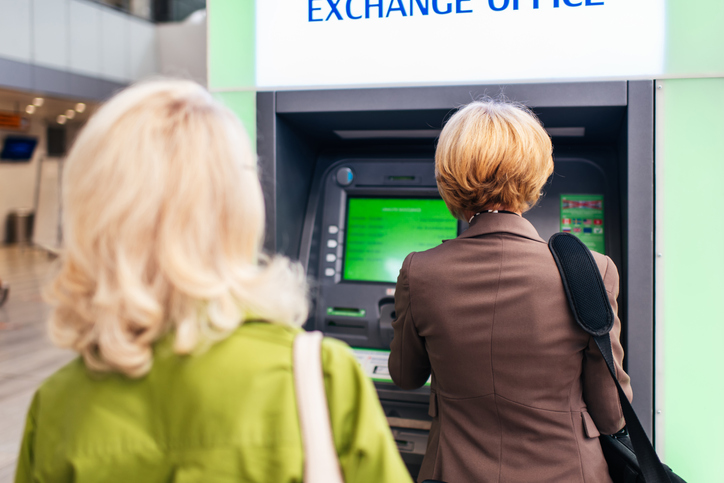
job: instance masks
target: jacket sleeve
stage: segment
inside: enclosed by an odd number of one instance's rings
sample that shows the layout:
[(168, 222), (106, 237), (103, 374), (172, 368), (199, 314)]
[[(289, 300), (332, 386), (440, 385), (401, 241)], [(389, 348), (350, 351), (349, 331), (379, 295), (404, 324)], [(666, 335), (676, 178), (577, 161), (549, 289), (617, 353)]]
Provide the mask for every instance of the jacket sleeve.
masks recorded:
[[(599, 431), (604, 434), (612, 434), (622, 429), (625, 424), (616, 387), (607, 368), (606, 364), (595, 342), (591, 336), (584, 355), (583, 378), (583, 386), (584, 396), (589, 412)], [(620, 340), (621, 324), (618, 314), (617, 298), (619, 291), (619, 276), (615, 265), (609, 257), (605, 257), (606, 265), (602, 275), (607, 294), (614, 313), (614, 325), (610, 334), (616, 377), (630, 402), (633, 398), (633, 394), (629, 376), (622, 368), (624, 353)]]
[(411, 477), (401, 458), (372, 382), (364, 373), (348, 347), (342, 342), (330, 339), (323, 339), (323, 361), (325, 384), (334, 439), (345, 483), (412, 483)]
[(395, 294), (395, 306), (396, 318), (392, 323), (394, 332), (388, 366), (390, 374), (395, 384), (404, 389), (415, 389), (423, 386), (430, 376), (431, 372), (431, 367), (424, 339), (418, 333), (413, 318), (411, 306), (411, 290), (409, 280), (409, 272), (415, 253), (413, 252), (407, 256), (400, 271), (397, 282)]
[(33, 449), (35, 437), (36, 417), (39, 396), (36, 392), (29, 409), (27, 417), (18, 459), (15, 477), (15, 483), (29, 483), (35, 481), (33, 478), (34, 466)]

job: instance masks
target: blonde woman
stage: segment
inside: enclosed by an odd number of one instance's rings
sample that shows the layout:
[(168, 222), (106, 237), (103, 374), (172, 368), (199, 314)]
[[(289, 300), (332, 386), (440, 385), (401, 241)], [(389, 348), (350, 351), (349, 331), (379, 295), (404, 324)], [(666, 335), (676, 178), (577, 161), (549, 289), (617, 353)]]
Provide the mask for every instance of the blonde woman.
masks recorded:
[[(56, 345), (77, 351), (80, 357), (50, 377), (37, 392), (30, 407), (15, 482), (300, 482), (304, 460), (292, 378), (292, 342), (307, 314), (306, 284), (300, 268), (281, 257), (267, 258), (260, 252), (264, 225), (263, 201), (255, 164), (245, 132), (233, 114), (215, 102), (201, 86), (187, 81), (155, 81), (131, 87), (110, 100), (88, 123), (69, 154), (64, 175), (64, 221), (65, 249), (59, 270), (47, 293), (53, 308), (49, 330)], [(410, 481), (371, 385), (345, 345), (325, 338), (322, 353), (326, 390), (335, 445), (346, 483)]]
[[(456, 238), (430, 250), (411, 254), (405, 260), (398, 279), (395, 297), (396, 315), (389, 367), (394, 382), (405, 389), (420, 387), (432, 375), (430, 413), (434, 420), (419, 479), (434, 478), (450, 482), (611, 482), (598, 438), (599, 433), (613, 434), (623, 427), (624, 422), (616, 388), (592, 338), (578, 326), (571, 315), (557, 267), (547, 245), (522, 214), (535, 204), (553, 168), (551, 140), (535, 116), (524, 107), (504, 102), (487, 101), (470, 103), (452, 116), (442, 131), (436, 153), (436, 179), (442, 197), (453, 215), (470, 223), (470, 228)], [(615, 315), (617, 307), (618, 273), (610, 258), (594, 253)], [(610, 335), (619, 382), (631, 399), (630, 379), (622, 368), (623, 350), (619, 340), (621, 325), (617, 316)]]

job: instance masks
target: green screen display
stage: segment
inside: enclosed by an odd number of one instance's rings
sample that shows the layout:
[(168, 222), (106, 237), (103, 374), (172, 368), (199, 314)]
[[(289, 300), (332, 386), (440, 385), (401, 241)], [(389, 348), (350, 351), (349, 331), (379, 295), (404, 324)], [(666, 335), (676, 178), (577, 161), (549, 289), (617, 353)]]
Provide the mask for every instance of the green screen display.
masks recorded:
[(605, 254), (604, 209), (604, 195), (599, 195), (562, 194), (560, 201), (561, 210), (560, 231), (570, 233), (578, 238), (591, 250)]
[(350, 198), (348, 206), (343, 278), (347, 280), (382, 282), (395, 282), (405, 257), (413, 251), (423, 251), (438, 245), (445, 239), (451, 239), (457, 237), (457, 220), (452, 217), (442, 199), (355, 198)]

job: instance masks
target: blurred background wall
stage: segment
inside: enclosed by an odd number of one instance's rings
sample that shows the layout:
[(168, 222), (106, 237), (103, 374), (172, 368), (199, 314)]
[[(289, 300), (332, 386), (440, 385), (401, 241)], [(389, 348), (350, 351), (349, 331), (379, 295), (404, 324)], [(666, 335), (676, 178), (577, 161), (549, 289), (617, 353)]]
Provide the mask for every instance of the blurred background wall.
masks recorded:
[[(206, 0), (0, 0), (0, 112), (22, 118), (22, 126), (0, 125), (0, 144), (8, 137), (23, 136), (37, 139), (37, 146), (31, 158), (25, 162), (0, 161), (0, 242), (8, 239), (8, 217), (11, 213), (32, 211), (35, 215), (35, 243), (48, 248), (58, 249), (60, 241), (57, 231), (60, 209), (58, 184), (62, 170), (62, 161), (77, 132), (99, 103), (128, 84), (159, 75), (187, 78), (206, 85)], [(66, 150), (48, 155), (47, 128), (59, 130)], [(66, 111), (72, 111), (79, 102), (88, 107), (85, 113), (74, 112), (71, 118), (65, 117)], [(30, 108), (38, 97), (44, 104)]]

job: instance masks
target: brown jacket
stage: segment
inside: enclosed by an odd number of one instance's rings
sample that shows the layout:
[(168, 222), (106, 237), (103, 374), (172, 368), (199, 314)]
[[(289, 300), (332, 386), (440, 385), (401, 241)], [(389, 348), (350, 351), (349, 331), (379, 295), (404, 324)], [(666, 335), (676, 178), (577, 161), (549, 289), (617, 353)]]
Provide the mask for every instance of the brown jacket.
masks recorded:
[[(591, 337), (577, 326), (570, 312), (557, 267), (547, 246), (527, 220), (514, 214), (482, 213), (460, 237), (427, 251), (408, 255), (398, 277), (395, 300), (396, 318), (389, 362), (390, 374), (397, 385), (408, 390), (422, 386), (432, 373), (430, 411), (434, 421), (418, 482), (431, 477), (450, 483), (497, 482), (611, 482), (598, 439), (599, 432), (609, 434), (618, 431), (624, 423), (616, 388)], [(608, 257), (594, 253), (612, 306), (617, 314), (618, 274), (615, 265)], [(632, 394), (629, 376), (622, 370), (623, 350), (619, 340), (621, 326), (617, 315), (611, 337), (618, 379), (630, 399)]]

